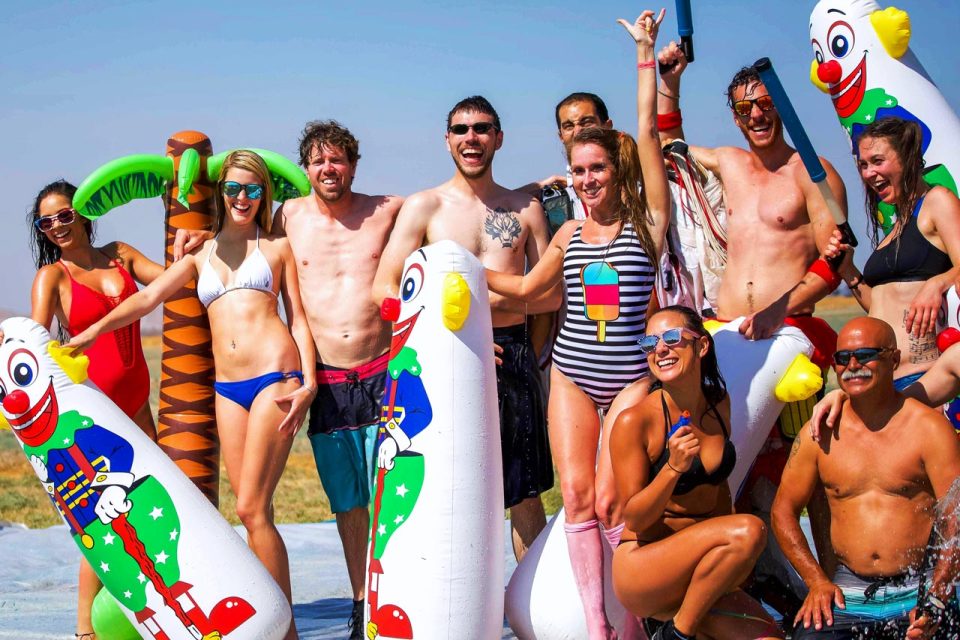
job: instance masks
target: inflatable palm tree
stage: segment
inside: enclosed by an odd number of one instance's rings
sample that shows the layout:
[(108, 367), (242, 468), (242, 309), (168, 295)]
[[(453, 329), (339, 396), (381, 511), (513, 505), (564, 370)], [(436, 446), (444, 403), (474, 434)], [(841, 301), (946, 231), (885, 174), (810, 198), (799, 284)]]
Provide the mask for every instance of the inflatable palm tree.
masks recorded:
[[(219, 468), (219, 446), (213, 407), (213, 365), (209, 327), (205, 311), (196, 296), (194, 281), (165, 301), (163, 313), (163, 344), (158, 424), (159, 445), (216, 506), (218, 502)], [(92, 220), (134, 199), (163, 197), (165, 208), (165, 260), (168, 267), (172, 261), (172, 247), (177, 229), (210, 229), (215, 195), (214, 190), (227, 151), (212, 156), (212, 144), (207, 136), (194, 130), (175, 133), (168, 141), (166, 155), (131, 155), (109, 162), (96, 170), (81, 183), (72, 204), (81, 215)], [(251, 149), (263, 158), (271, 173), (274, 197), (277, 201), (308, 194), (310, 189), (307, 178), (298, 166), (275, 152)]]

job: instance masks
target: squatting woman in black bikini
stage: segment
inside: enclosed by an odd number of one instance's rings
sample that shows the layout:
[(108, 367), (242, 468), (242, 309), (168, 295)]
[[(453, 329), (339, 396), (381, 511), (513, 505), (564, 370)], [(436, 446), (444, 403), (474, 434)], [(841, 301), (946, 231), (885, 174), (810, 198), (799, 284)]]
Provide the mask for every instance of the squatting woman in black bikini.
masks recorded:
[[(614, 424), (610, 449), (618, 494), (624, 501), (625, 531), (613, 559), (614, 590), (622, 603), (635, 615), (649, 618), (648, 627), (659, 626), (652, 640), (695, 637), (701, 631), (713, 639), (782, 638), (774, 622), (758, 603), (737, 588), (750, 574), (767, 538), (763, 523), (754, 516), (733, 514), (727, 478), (736, 463), (736, 451), (730, 439), (730, 402), (719, 370), (712, 340), (696, 313), (687, 307), (673, 306), (659, 310), (649, 319), (641, 346), (653, 375), (661, 386), (638, 404), (623, 411)], [(669, 433), (686, 411), (690, 422)]]

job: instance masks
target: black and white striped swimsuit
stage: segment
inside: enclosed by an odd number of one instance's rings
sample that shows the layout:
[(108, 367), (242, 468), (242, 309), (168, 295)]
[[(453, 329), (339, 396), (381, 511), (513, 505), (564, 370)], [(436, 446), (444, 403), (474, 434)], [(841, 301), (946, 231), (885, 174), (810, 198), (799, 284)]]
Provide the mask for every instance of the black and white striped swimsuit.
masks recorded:
[(648, 369), (646, 358), (639, 348), (638, 341), (645, 333), (646, 314), (655, 282), (655, 272), (651, 261), (642, 248), (632, 225), (628, 222), (610, 244), (594, 245), (581, 240), (581, 227), (574, 232), (563, 257), (563, 270), (567, 301), (566, 316), (554, 346), (553, 365), (590, 397), (599, 409), (607, 409), (612, 401), (623, 388), (647, 375)]

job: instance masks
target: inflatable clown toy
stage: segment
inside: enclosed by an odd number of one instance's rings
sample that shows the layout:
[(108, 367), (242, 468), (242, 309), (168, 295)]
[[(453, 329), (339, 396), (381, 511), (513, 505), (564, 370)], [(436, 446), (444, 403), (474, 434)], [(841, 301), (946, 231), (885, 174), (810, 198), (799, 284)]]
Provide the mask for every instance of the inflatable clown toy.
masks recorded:
[[(822, 0), (815, 6), (810, 19), (810, 34), (814, 57), (811, 66), (811, 82), (830, 96), (840, 121), (850, 140), (855, 155), (859, 135), (865, 126), (884, 117), (897, 117), (918, 122), (922, 130), (926, 179), (929, 184), (944, 186), (957, 194), (957, 181), (960, 170), (960, 121), (909, 47), (911, 32), (909, 14), (894, 7), (883, 8), (874, 0)], [(881, 205), (880, 217), (889, 232), (891, 209)]]

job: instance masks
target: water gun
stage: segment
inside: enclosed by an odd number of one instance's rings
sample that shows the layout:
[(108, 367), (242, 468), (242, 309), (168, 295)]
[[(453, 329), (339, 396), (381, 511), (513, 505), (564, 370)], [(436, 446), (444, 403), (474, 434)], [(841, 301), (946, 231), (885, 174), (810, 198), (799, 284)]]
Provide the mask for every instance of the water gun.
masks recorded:
[(676, 423), (672, 425), (668, 433), (668, 439), (674, 435), (677, 430), (684, 426), (688, 426), (690, 423), (690, 412), (686, 410), (682, 411), (680, 416)]

